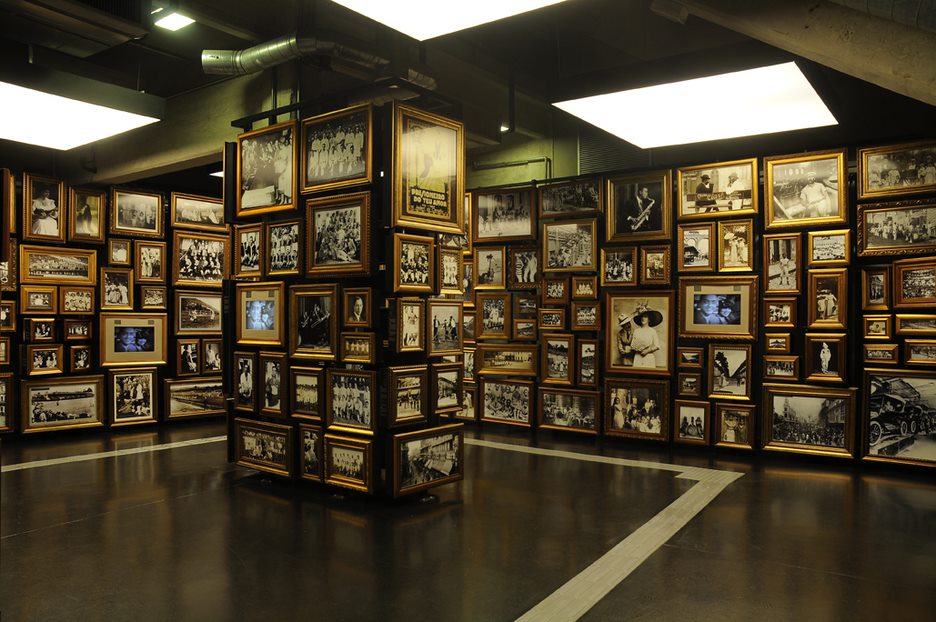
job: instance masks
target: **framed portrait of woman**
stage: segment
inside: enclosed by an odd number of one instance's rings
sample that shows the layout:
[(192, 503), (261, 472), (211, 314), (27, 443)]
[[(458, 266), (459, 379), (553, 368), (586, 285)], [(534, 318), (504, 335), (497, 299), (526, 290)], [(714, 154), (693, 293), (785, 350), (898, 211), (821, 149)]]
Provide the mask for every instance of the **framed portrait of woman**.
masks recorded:
[(623, 294), (607, 294), (605, 302), (606, 312), (605, 328), (607, 337), (606, 358), (606, 370), (611, 373), (631, 373), (669, 375), (673, 370), (673, 313), (674, 299), (672, 291), (642, 291)]

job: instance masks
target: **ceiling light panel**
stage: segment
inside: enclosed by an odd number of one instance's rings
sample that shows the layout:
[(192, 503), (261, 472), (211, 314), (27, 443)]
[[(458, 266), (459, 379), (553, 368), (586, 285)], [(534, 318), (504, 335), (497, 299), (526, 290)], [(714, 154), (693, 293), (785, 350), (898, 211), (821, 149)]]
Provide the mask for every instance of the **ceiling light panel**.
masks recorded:
[(794, 62), (554, 103), (557, 107), (641, 148), (651, 148), (835, 125), (837, 121), (809, 82)]
[(569, 0), (473, 0), (453, 6), (453, 3), (436, 0), (398, 0), (393, 2), (386, 0), (332, 0), (341, 5), (420, 41), (469, 28), (560, 3)]
[(155, 26), (157, 26), (172, 31), (176, 31), (189, 25), (195, 22), (195, 20), (176, 12), (173, 12), (161, 18), (155, 22)]

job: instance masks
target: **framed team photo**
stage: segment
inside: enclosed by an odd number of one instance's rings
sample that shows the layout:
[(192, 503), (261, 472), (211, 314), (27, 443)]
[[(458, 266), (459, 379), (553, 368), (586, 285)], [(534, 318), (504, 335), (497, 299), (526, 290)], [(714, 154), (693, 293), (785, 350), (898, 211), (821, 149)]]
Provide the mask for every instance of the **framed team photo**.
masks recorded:
[(23, 173), (23, 213), (22, 240), (28, 241), (64, 243), (67, 221), (66, 201), (64, 181), (29, 173)]
[(590, 178), (573, 181), (549, 184), (538, 187), (539, 199), (539, 218), (574, 217), (591, 216), (602, 209), (603, 201), (603, 186), (601, 178)]
[(605, 380), (606, 405), (604, 415), (604, 433), (609, 436), (613, 436), (663, 441), (668, 440), (668, 425), (670, 416), (669, 401), (669, 380), (620, 378)]
[(542, 231), (543, 257), (545, 263), (544, 272), (597, 271), (596, 219), (584, 219), (568, 221), (544, 222)]
[(678, 207), (678, 220), (714, 218), (758, 213), (758, 181), (757, 158), (751, 158), (721, 163), (697, 165), (677, 169)]
[(862, 362), (866, 364), (877, 365), (897, 365), (899, 362), (899, 348), (898, 344), (892, 343), (887, 344), (864, 344), (863, 349), (863, 357)]
[(135, 281), (139, 284), (167, 283), (166, 243), (162, 242), (143, 240), (136, 240), (134, 247), (135, 251), (134, 256)]
[(61, 286), (59, 289), (59, 315), (89, 315), (94, 313), (95, 309), (95, 288), (89, 287)]
[(465, 141), (463, 124), (395, 101), (393, 107), (393, 158), (392, 175), (393, 197), (393, 227), (406, 226), (437, 232), (461, 234), (465, 233), (464, 210)]
[(85, 285), (95, 285), (97, 281), (97, 251), (73, 248), (27, 245), (19, 245), (20, 283), (24, 284)]
[(220, 288), (224, 279), (228, 277), (228, 268), (230, 261), (230, 239), (228, 235), (206, 234), (182, 231), (173, 231), (173, 276), (172, 285), (176, 287), (183, 286), (209, 288)]
[(118, 310), (132, 310), (134, 306), (134, 271), (129, 268), (113, 268), (107, 267), (101, 269), (100, 285), (101, 289), (100, 302), (101, 309)]
[(764, 326), (768, 328), (796, 328), (797, 324), (797, 309), (798, 299), (795, 297), (783, 297), (781, 298), (765, 298), (764, 303), (765, 311)]
[(160, 238), (164, 237), (163, 197), (159, 194), (119, 188), (113, 188), (111, 195), (110, 224), (109, 233), (113, 235), (125, 235), (129, 237), (141, 237)]
[(475, 352), (476, 363), (475, 368), (479, 376), (494, 375), (536, 376), (538, 371), (537, 364), (537, 345), (517, 344), (479, 344)]
[(780, 294), (798, 294), (801, 290), (801, 280), (802, 270), (800, 258), (801, 233), (796, 233), (764, 234), (765, 295)]
[(372, 371), (329, 368), (326, 372), (326, 401), (325, 421), (329, 430), (340, 430), (371, 435), (377, 431), (377, 397), (378, 393), (376, 372)]
[[(544, 277), (542, 281), (542, 303), (545, 305), (563, 305), (568, 303), (571, 297), (569, 277)], [(535, 317), (536, 311), (535, 307), (528, 311)]]
[(106, 227), (105, 218), (106, 192), (88, 189), (73, 189), (69, 189), (68, 230), (68, 240), (85, 243), (103, 244)]
[(596, 276), (593, 275), (589, 276), (573, 276), (571, 280), (572, 281), (571, 290), (573, 300), (597, 300), (598, 296), (598, 282)]
[(369, 493), (374, 490), (373, 461), (373, 440), (338, 436), (331, 434), (325, 434), (324, 440), (325, 454), (325, 483), (328, 484)]
[(434, 239), (430, 237), (397, 233), (393, 233), (393, 278), (394, 292), (421, 293), (432, 293), (435, 285), (434, 270)]
[(762, 417), (763, 449), (849, 458), (854, 457), (853, 435), (855, 415), (855, 388), (814, 387), (783, 384), (764, 384)]
[(478, 292), (477, 297), (476, 324), (476, 339), (509, 339), (512, 326), (510, 321), (511, 315), (510, 293)]
[(291, 417), (297, 419), (318, 422), (322, 422), (322, 409), (324, 405), (324, 367), (311, 367), (289, 366), (290, 392)]
[(606, 240), (610, 242), (630, 242), (640, 240), (670, 239), (672, 223), (671, 173), (668, 169), (663, 171), (655, 171), (626, 176), (614, 177), (607, 181), (608, 206), (606, 216)]
[(170, 209), (170, 223), (172, 227), (218, 232), (229, 232), (229, 227), (225, 221), (223, 199), (173, 192), (171, 196)]
[(545, 387), (538, 387), (539, 394), (538, 405), (538, 423), (540, 428), (591, 434), (597, 434), (599, 425), (600, 399), (597, 391), (586, 391)]
[(266, 224), (266, 243), (265, 252), (266, 258), (265, 275), (270, 276), (279, 276), (298, 275), (302, 267), (301, 253), (302, 233), (301, 221), (297, 220), (271, 222)]
[(238, 146), (237, 169), (237, 189), (236, 214), (238, 218), (254, 216), (271, 212), (296, 209), (298, 200), (295, 196), (297, 160), (296, 136), (297, 132), (297, 121), (289, 121), (240, 134), (237, 138)]
[(364, 275), (370, 272), (370, 233), (369, 216), (371, 207), (370, 192), (354, 193), (308, 200), (306, 214), (307, 230), (307, 255), (306, 272), (310, 277), (325, 274)]
[(758, 276), (708, 276), (706, 277), (683, 277), (679, 279), (680, 302), (679, 313), (679, 337), (692, 337), (751, 340), (755, 339), (757, 330)]
[(767, 229), (799, 227), (811, 227), (819, 225), (847, 224), (847, 204), (846, 151), (842, 149), (809, 153), (804, 155), (778, 156), (765, 158), (765, 225)]
[(372, 106), (368, 103), (323, 114), (302, 120), (301, 146), (302, 193), (308, 193), (368, 183), (372, 182)]
[(537, 326), (538, 330), (564, 330), (566, 323), (566, 308), (540, 308), (537, 312)]
[(479, 243), (518, 240), (534, 240), (536, 233), (536, 222), (533, 204), (534, 193), (532, 188), (518, 188), (516, 189), (499, 189), (487, 191), (477, 191), (472, 193), (473, 204), (472, 209), (474, 220), (475, 242)]
[(219, 293), (178, 290), (174, 292), (175, 328), (175, 334), (181, 336), (221, 336), (223, 328), (222, 317), (223, 296)]
[(933, 253), (936, 248), (936, 202), (932, 199), (921, 199), (883, 203), (874, 203), (857, 206), (857, 252), (859, 256), (891, 256)]
[(858, 154), (858, 199), (868, 199), (933, 192), (936, 188), (936, 144), (932, 141), (917, 142), (859, 149)]
[(571, 306), (571, 330), (576, 331), (591, 331), (596, 332), (601, 329), (601, 306), (599, 302), (595, 301), (574, 301)]
[(524, 427), (532, 427), (534, 383), (532, 380), (518, 380), (482, 377), (479, 384), (480, 420)]
[[(263, 282), (259, 283), (236, 283), (236, 340), (239, 345), (256, 345), (283, 346), (285, 333), (284, 324), (286, 316), (285, 301), (285, 284), (281, 282)], [(193, 293), (188, 296), (189, 305), (201, 301), (191, 300), (197, 296)], [(294, 312), (291, 316), (294, 320), (290, 326), (295, 331), (295, 320), (296, 316)], [(186, 298), (177, 299), (177, 304), (182, 304)], [(289, 296), (293, 295), (292, 289)]]
[(377, 355), (377, 343), (376, 334), (371, 332), (342, 332), (339, 337), (339, 349), (341, 361), (347, 363), (370, 364), (375, 364)]
[(290, 286), (289, 293), (289, 354), (294, 357), (321, 360), (335, 360), (339, 353), (338, 332), (339, 318), (337, 284), (316, 284), (314, 285)]

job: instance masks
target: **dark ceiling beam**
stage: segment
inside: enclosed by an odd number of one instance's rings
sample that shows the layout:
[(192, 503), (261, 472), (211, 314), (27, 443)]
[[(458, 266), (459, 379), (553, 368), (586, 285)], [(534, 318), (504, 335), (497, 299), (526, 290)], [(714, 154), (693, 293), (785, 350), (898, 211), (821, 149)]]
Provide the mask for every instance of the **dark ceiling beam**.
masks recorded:
[(270, 38), (270, 34), (264, 34), (235, 23), (224, 17), (224, 13), (208, 6), (204, 3), (190, 0), (181, 0), (179, 10), (199, 23), (211, 28), (250, 43), (256, 43)]
[(936, 40), (931, 33), (851, 9), (828, 1), (796, 0), (676, 0), (692, 15), (868, 82), (932, 105), (936, 105)]

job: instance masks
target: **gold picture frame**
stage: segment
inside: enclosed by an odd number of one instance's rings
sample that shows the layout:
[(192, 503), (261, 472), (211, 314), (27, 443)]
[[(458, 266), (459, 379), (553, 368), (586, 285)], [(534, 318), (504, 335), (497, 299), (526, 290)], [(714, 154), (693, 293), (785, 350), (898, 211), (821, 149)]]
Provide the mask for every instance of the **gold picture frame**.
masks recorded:
[(759, 276), (719, 276), (679, 277), (679, 336), (686, 338), (707, 338), (754, 340), (757, 334), (758, 284)]
[(313, 285), (294, 285), (289, 287), (289, 352), (291, 357), (327, 361), (336, 359), (339, 354), (338, 332), (339, 318), (339, 309), (338, 286), (334, 284), (315, 284)]
[(59, 307), (58, 311), (59, 315), (93, 315), (96, 309), (95, 302), (95, 287), (61, 286), (59, 289)]
[[(280, 281), (275, 282), (237, 283), (235, 292), (236, 300), (236, 344), (241, 345), (283, 346), (285, 333), (284, 324), (286, 315), (285, 308), (285, 284)], [(295, 330), (295, 321), (290, 327)], [(291, 288), (290, 296), (294, 295)], [(289, 317), (297, 318), (294, 314)]]
[(130, 268), (101, 267), (100, 272), (100, 309), (105, 310), (134, 310), (134, 270)]
[(605, 389), (604, 435), (609, 436), (661, 441), (667, 441), (669, 437), (670, 407), (670, 385), (669, 380), (645, 378), (605, 378)]
[(597, 227), (596, 218), (561, 221), (547, 221), (542, 223), (542, 244), (541, 259), (544, 265), (542, 273), (585, 271), (596, 271), (598, 262), (597, 251)]
[(930, 467), (936, 467), (936, 461), (927, 450), (927, 444), (915, 442), (917, 436), (931, 433), (932, 423), (926, 420), (926, 413), (932, 413), (936, 407), (936, 398), (933, 394), (932, 388), (936, 379), (936, 370), (914, 370), (898, 368), (865, 368), (862, 396), (863, 409), (861, 422), (862, 456), (863, 460)]
[(21, 284), (44, 284), (97, 285), (97, 252), (93, 250), (59, 247), (19, 244), (19, 280)]
[(767, 234), (763, 236), (764, 248), (764, 268), (765, 276), (764, 295), (787, 294), (799, 294), (801, 290), (802, 272), (802, 264), (800, 260), (800, 249), (802, 241), (801, 232), (789, 233)]
[(65, 189), (65, 183), (61, 180), (25, 172), (23, 176), (23, 216), (21, 237), (23, 241), (58, 243), (65, 243), (68, 220)]
[(710, 444), (711, 410), (711, 403), (704, 401), (678, 399), (674, 401), (673, 421), (674, 441), (678, 443), (697, 445), (706, 445)]
[(764, 159), (765, 175), (765, 229), (812, 227), (821, 225), (848, 224), (847, 204), (846, 149), (837, 149), (800, 154), (768, 157)]
[(293, 427), (285, 425), (238, 418), (234, 419), (234, 458), (237, 465), (285, 477), (292, 477), (295, 461), (293, 439)]
[(594, 301), (573, 301), (571, 305), (571, 330), (576, 331), (591, 331), (595, 332), (600, 331), (602, 326), (601, 309), (601, 304), (596, 300)]
[(474, 246), (474, 268), (475, 282), (474, 289), (478, 291), (495, 289), (502, 290), (507, 288), (507, 276), (508, 254), (506, 246)]
[(245, 278), (262, 277), (263, 269), (266, 264), (264, 223), (253, 223), (245, 225), (238, 224), (234, 226), (233, 243), (234, 247), (233, 260), (233, 276)]
[(21, 433), (29, 434), (55, 430), (104, 427), (104, 409), (105, 391), (103, 374), (83, 376), (23, 381), (21, 385)]
[(918, 254), (932, 254), (936, 249), (936, 237), (930, 224), (936, 217), (936, 199), (919, 199), (857, 205), (857, 255), (862, 256), (900, 256)]
[(605, 293), (605, 331), (606, 345), (605, 370), (609, 373), (624, 373), (670, 375), (673, 369), (674, 294), (670, 291), (645, 290), (621, 293)]
[(167, 280), (167, 242), (143, 240), (136, 240), (134, 246), (134, 257), (135, 283), (140, 284), (164, 284)]
[[(212, 234), (175, 230), (173, 237), (172, 285), (176, 287), (221, 288), (225, 279), (229, 276), (231, 241), (229, 235)], [(210, 259), (206, 267), (204, 257), (209, 255)], [(202, 256), (196, 259), (196, 255)]]
[(287, 210), (293, 210), (297, 208), (297, 122), (293, 120), (242, 133), (237, 136), (237, 181), (236, 216), (240, 218)]
[(415, 297), (397, 298), (393, 308), (395, 311), (392, 323), (394, 330), (396, 349), (397, 353), (408, 352), (425, 352), (426, 300)]
[(890, 266), (870, 266), (861, 268), (862, 311), (886, 311), (890, 309), (891, 303), (891, 283)]
[(534, 377), (538, 374), (537, 345), (522, 344), (479, 344), (475, 351), (475, 372), (478, 376), (497, 375)]
[(302, 221), (297, 219), (283, 221), (267, 222), (265, 228), (265, 257), (264, 272), (267, 277), (299, 275), (304, 268), (302, 255), (303, 245), (303, 238)]
[(851, 237), (849, 228), (836, 230), (807, 231), (807, 262), (809, 266), (847, 266), (851, 259)]
[(111, 191), (111, 196), (109, 234), (114, 235), (124, 235), (130, 237), (143, 237), (160, 239), (164, 237), (164, 223), (163, 198), (160, 194), (124, 188), (113, 187)]
[[(936, 188), (936, 143), (930, 140), (858, 149), (858, 200), (933, 192)], [(911, 160), (916, 165), (913, 169), (914, 177), (909, 176)]]
[(715, 222), (705, 223), (686, 223), (677, 225), (677, 267), (679, 272), (710, 272), (716, 270), (715, 256), (717, 248)]
[(931, 309), (936, 306), (936, 258), (922, 258), (898, 260), (893, 263), (894, 291), (894, 309), (900, 309), (926, 308)]
[(754, 270), (754, 226), (753, 219), (744, 219), (740, 220), (723, 220), (718, 222), (718, 273), (737, 272), (746, 272)]
[(764, 363), (764, 381), (799, 381), (800, 377), (800, 355), (766, 355), (763, 357)]
[(855, 388), (814, 387), (799, 385), (764, 383), (763, 390), (762, 427), (763, 439), (763, 448), (768, 451), (779, 451), (845, 458), (854, 458)]
[(373, 462), (373, 440), (347, 437), (326, 433), (324, 437), (325, 457), (325, 471), (324, 480), (326, 484), (347, 488), (367, 493), (372, 493), (374, 489)]
[(836, 383), (841, 384), (846, 382), (846, 367), (847, 333), (805, 333), (805, 380), (809, 382)]
[(873, 344), (863, 344), (863, 357), (862, 362), (866, 364), (877, 365), (897, 365), (899, 362), (899, 344), (893, 343), (877, 343)]
[(715, 446), (742, 449), (753, 449), (755, 441), (755, 424), (756, 406), (732, 403), (715, 403), (714, 434)]
[(104, 244), (106, 226), (105, 214), (106, 208), (106, 192), (97, 190), (81, 188), (70, 188), (69, 193), (68, 226), (68, 240), (78, 242), (96, 244)]
[(66, 362), (64, 356), (64, 346), (61, 344), (29, 344), (25, 346), (25, 372), (27, 376), (34, 376), (56, 374), (63, 373), (66, 369)]
[(393, 291), (408, 293), (433, 293), (435, 282), (435, 241), (432, 237), (398, 233), (393, 233)]
[[(464, 480), (464, 424), (456, 423), (394, 435), (392, 444), (393, 462), (392, 492), (394, 497), (399, 497), (442, 485)], [(428, 459), (442, 467), (433, 469), (430, 476), (421, 475), (417, 464)]]
[(808, 292), (807, 296), (808, 316), (808, 327), (812, 329), (847, 329), (847, 297), (848, 279), (847, 268), (831, 268), (827, 269), (813, 269), (808, 272)]
[(538, 428), (543, 429), (597, 435), (599, 430), (600, 410), (601, 401), (599, 392), (540, 386), (538, 387), (537, 414)]
[(370, 249), (371, 245), (370, 213), (371, 209), (371, 195), (367, 191), (326, 197), (309, 199), (306, 204), (306, 260), (305, 269), (307, 276), (314, 277), (331, 274), (352, 275), (366, 275), (370, 273), (371, 265)]
[[(301, 193), (317, 192), (370, 183), (372, 179), (373, 119), (373, 105), (366, 103), (302, 119), (301, 124)], [(338, 135), (344, 138), (339, 143)]]
[(607, 181), (606, 195), (607, 199), (606, 214), (606, 242), (627, 242), (670, 239), (672, 224), (671, 171), (666, 169), (631, 175), (611, 177)]
[(219, 198), (176, 192), (172, 192), (170, 198), (170, 223), (172, 227), (224, 233), (229, 233), (230, 227), (225, 221), (225, 215), (223, 199)]
[(339, 338), (339, 342), (340, 360), (345, 363), (366, 364), (375, 364), (377, 356), (377, 343), (376, 334), (371, 332), (341, 332)]
[(23, 315), (36, 314), (55, 314), (58, 308), (58, 288), (54, 286), (32, 285), (24, 285), (20, 287), (20, 297), (19, 314)]
[(168, 324), (167, 313), (101, 312), (99, 316), (100, 320), (99, 348), (100, 364), (103, 367), (161, 365), (167, 364)]
[(753, 382), (752, 371), (752, 346), (748, 344), (721, 344), (709, 343), (707, 357), (708, 363), (708, 399), (750, 400)]
[(638, 281), (638, 266), (637, 253), (638, 249), (635, 245), (626, 247), (606, 247), (601, 249), (601, 258), (600, 281), (602, 287), (619, 287), (636, 286)]
[(739, 160), (682, 167), (676, 170), (676, 183), (678, 195), (678, 220), (697, 220), (741, 215), (756, 214), (758, 209), (758, 178), (757, 157)]
[[(474, 191), (472, 195), (473, 243), (484, 243), (526, 240), (534, 240), (537, 232), (537, 221), (534, 203), (534, 189), (530, 187), (516, 187)], [(510, 227), (504, 225), (515, 225)]]
[(667, 285), (670, 283), (671, 267), (671, 248), (668, 244), (659, 246), (644, 246), (640, 247), (641, 260), (640, 261), (640, 285)]

